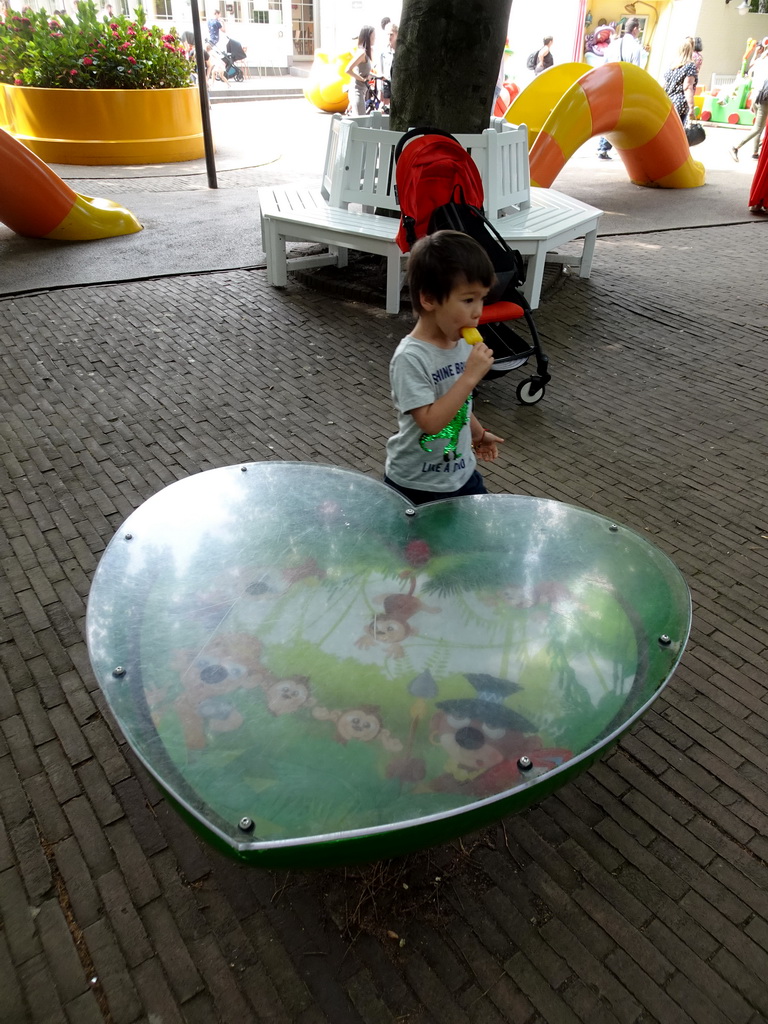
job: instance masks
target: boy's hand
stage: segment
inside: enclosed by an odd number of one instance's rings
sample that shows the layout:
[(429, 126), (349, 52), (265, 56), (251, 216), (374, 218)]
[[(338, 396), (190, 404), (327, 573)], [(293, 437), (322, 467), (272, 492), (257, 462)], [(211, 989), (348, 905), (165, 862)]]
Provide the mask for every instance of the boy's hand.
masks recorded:
[(483, 378), (492, 366), (494, 361), (493, 351), (483, 342), (478, 342), (472, 348), (465, 365), (465, 373), (467, 373), (478, 382)]
[(483, 461), (493, 461), (499, 456), (498, 445), (505, 442), (503, 439), (493, 434), (486, 429), (481, 441), (475, 443), (474, 448), (476, 456)]

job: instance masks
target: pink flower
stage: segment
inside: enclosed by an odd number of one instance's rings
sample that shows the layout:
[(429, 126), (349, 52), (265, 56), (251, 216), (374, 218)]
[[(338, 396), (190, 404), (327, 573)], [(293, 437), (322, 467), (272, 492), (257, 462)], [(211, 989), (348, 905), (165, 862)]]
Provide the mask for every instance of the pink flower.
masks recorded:
[(129, 63), (133, 64), (137, 64), (136, 58), (132, 57), (134, 56), (129, 56), (127, 59)]
[(135, 36), (136, 34), (135, 30), (132, 28), (128, 28), (127, 33), (127, 34), (131, 36)]
[(131, 42), (123, 42), (118, 48), (119, 50), (124, 51), (130, 49), (131, 44), (129, 43)]
[(13, 84), (17, 86), (24, 85), (23, 80), (16, 78)]
[(78, 74), (78, 73), (77, 69), (71, 69), (69, 73), (69, 74), (73, 76)]
[(174, 38), (171, 34), (167, 34), (162, 36), (162, 41), (167, 42), (173, 43), (174, 42)]
[(82, 61), (82, 65), (89, 66), (94, 64), (93, 58), (85, 56)]

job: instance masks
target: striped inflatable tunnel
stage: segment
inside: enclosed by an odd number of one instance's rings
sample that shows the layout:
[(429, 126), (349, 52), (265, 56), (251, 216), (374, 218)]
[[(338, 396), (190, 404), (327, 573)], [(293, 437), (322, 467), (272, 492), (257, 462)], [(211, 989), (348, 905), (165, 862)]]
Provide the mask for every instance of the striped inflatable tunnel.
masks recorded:
[[(547, 76), (560, 69), (555, 67), (534, 80), (510, 107), (505, 116), (512, 123), (528, 123), (532, 143), (529, 155), (532, 185), (550, 187), (573, 153), (592, 137), (605, 136), (615, 147), (626, 167), (631, 181), (638, 185), (668, 188), (690, 188), (704, 185), (705, 169), (701, 163), (693, 159), (680, 118), (664, 90), (647, 72), (632, 63), (607, 63), (579, 74), (584, 64), (563, 65), (559, 75), (580, 74), (564, 91), (554, 105), (542, 95), (542, 105), (537, 105), (535, 93), (538, 82), (545, 88)], [(537, 110), (543, 123), (535, 124)]]
[(30, 237), (72, 241), (85, 241), (130, 234), (142, 230), (142, 226), (130, 211), (108, 200), (89, 197), (76, 193), (43, 161), (7, 132), (0, 128), (0, 220), (16, 233)]

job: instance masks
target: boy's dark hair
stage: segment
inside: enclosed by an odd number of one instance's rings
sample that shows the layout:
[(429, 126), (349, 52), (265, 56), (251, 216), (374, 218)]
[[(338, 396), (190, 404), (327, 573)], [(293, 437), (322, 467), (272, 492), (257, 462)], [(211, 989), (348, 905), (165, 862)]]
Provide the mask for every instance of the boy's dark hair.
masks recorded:
[(444, 302), (460, 280), (465, 279), (469, 284), (479, 283), (489, 289), (495, 281), (495, 272), (490, 259), (485, 251), (473, 238), (462, 232), (450, 230), (441, 230), (422, 237), (412, 247), (408, 263), (407, 279), (412, 306), (415, 313), (419, 314), (423, 312), (420, 300), (421, 293), (438, 302)]

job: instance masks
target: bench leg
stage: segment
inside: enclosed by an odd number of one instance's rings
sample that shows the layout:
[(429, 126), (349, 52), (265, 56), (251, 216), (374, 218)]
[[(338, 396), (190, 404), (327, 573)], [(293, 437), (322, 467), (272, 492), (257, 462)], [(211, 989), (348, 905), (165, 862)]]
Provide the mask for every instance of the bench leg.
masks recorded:
[(287, 272), (285, 238), (280, 236), (277, 225), (268, 218), (264, 218), (262, 222), (262, 243), (266, 254), (267, 270), (267, 283), (274, 287), (285, 287), (287, 283)]
[(585, 236), (583, 250), (579, 268), (579, 278), (590, 278), (592, 264), (596, 243), (598, 229), (596, 225), (595, 228)]
[(539, 305), (544, 272), (546, 261), (546, 249), (540, 246), (535, 253), (529, 256), (528, 260), (526, 280), (522, 290), (532, 309), (536, 309)]
[(345, 268), (348, 264), (348, 251), (347, 247), (331, 246), (329, 244), (328, 248), (330, 253), (334, 255), (336, 259), (336, 266), (340, 268)]
[(401, 262), (401, 254), (399, 249), (396, 254), (387, 255), (386, 312), (396, 314), (400, 312), (400, 294), (402, 285)]

